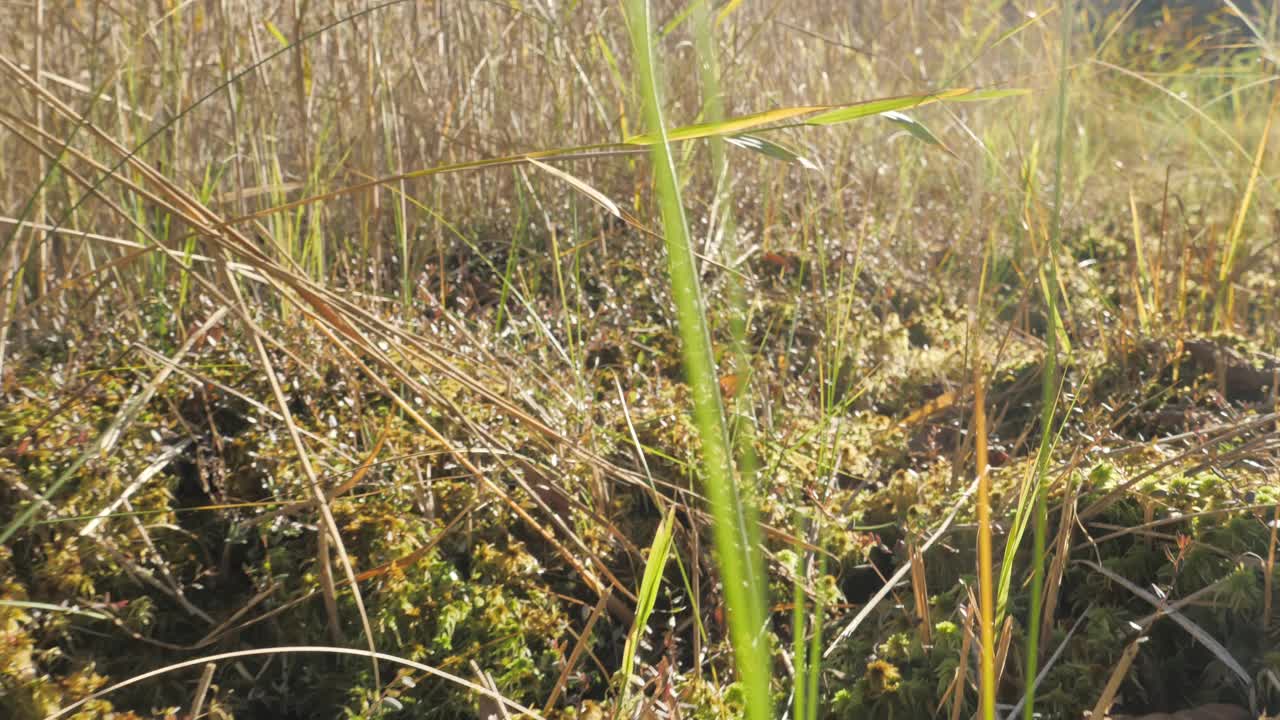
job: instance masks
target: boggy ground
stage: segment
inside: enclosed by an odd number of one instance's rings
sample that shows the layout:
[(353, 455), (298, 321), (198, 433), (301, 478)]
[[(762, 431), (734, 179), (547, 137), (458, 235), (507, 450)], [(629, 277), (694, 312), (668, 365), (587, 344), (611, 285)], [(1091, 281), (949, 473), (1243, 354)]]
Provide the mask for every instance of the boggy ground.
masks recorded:
[[(446, 437), (485, 437), (464, 449), (485, 480), (471, 474), (303, 323), (274, 323), (265, 329), (279, 344), (268, 351), (343, 538), (379, 648), (467, 678), (481, 667), (507, 698), (533, 707), (555, 696), (552, 713), (590, 715), (609, 705), (644, 550), (661, 516), (653, 494), (683, 502), (676, 551), (641, 658), (654, 703), (678, 703), (682, 717), (733, 714), (733, 695), (714, 679), (726, 672), (721, 610), (689, 467), (696, 450), (657, 273), (644, 271), (645, 253), (612, 252), (617, 265), (573, 375), (546, 372), (544, 360), (571, 339), (510, 312), (500, 344), (484, 345), (498, 314), (477, 288), (457, 290), (455, 321), (388, 318), (440, 348), (458, 374), (484, 378), (504, 402), (571, 431), (592, 455), (576, 458), (455, 380), (437, 375), (430, 385), (464, 421), (419, 404)], [(359, 646), (362, 627), (332, 547), (317, 546), (319, 523), (289, 432), (242, 334), (218, 324), (181, 357), (181, 369), (130, 416), (110, 454), (90, 457), (33, 523), (4, 545), (4, 586), (6, 605), (5, 707), (12, 717), (37, 717), (96, 688), (178, 659), (246, 648), (324, 644)], [(1075, 350), (1054, 473), (1054, 610), (1044, 644), (1057, 658), (1040, 684), (1043, 713), (1066, 717), (1091, 707), (1141, 626), (1145, 638), (1121, 688), (1119, 708), (1173, 710), (1215, 700), (1248, 704), (1248, 687), (1266, 704), (1280, 659), (1273, 650), (1280, 624), (1274, 599), (1274, 477), (1267, 474), (1275, 439), (1274, 360), (1239, 335), (1136, 342), (1122, 354)], [(919, 561), (921, 573), (900, 585), (823, 664), (824, 713), (834, 717), (919, 716), (956, 701), (954, 679), (973, 628), (966, 620), (974, 578), (972, 508), (966, 501), (969, 399), (958, 354), (966, 321), (941, 290), (895, 284), (886, 269), (848, 279), (861, 305), (848, 322), (867, 325), (824, 381), (823, 332), (807, 309), (822, 292), (797, 265), (762, 263), (759, 313), (787, 331), (760, 331), (753, 380), (759, 391), (761, 486), (776, 609), (772, 634), (786, 648), (796, 529), (803, 519), (818, 530), (804, 542), (827, 558), (805, 591), (824, 598), (830, 638), (957, 507), (960, 513)], [(102, 433), (181, 348), (161, 301), (152, 310), (42, 337), (12, 359), (4, 379), (0, 470), (8, 513), (25, 506)], [(359, 658), (286, 656), (218, 671), (208, 698), (210, 711), (240, 717), (269, 711), (308, 718), (318, 706), (452, 718), (484, 708), (475, 693), (387, 665), (379, 687)], [(1035, 339), (1007, 335), (991, 374), (992, 455), (1000, 516), (1008, 516), (1034, 456), (1038, 367)], [(193, 677), (177, 673), (115, 693), (90, 707), (141, 712), (190, 703)], [(1018, 688), (1026, 589), (1016, 583), (1010, 596), (1004, 683)], [(603, 605), (595, 582), (614, 589)]]

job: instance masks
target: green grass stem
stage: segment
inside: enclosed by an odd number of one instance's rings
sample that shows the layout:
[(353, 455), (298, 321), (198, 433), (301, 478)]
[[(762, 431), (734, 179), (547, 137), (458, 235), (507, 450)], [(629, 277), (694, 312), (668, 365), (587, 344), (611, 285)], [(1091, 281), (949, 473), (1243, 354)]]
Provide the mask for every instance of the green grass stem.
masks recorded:
[(647, 127), (661, 139), (650, 147), (667, 252), (669, 278), (677, 312), (683, 365), (693, 398), (693, 413), (700, 440), (705, 485), (713, 520), (713, 533), (726, 607), (726, 616), (748, 720), (766, 720), (772, 717), (771, 684), (771, 660), (764, 632), (766, 618), (764, 573), (759, 555), (759, 529), (748, 506), (752, 499), (740, 492), (733, 470), (714, 359), (697, 270), (674, 162), (668, 145), (658, 83), (648, 0), (629, 0), (626, 6), (636, 73)]
[(1048, 516), (1047, 499), (1048, 469), (1054, 438), (1053, 425), (1058, 388), (1058, 361), (1060, 324), (1057, 300), (1059, 285), (1057, 274), (1057, 257), (1060, 245), (1063, 198), (1063, 170), (1067, 123), (1069, 70), (1074, 4), (1071, 0), (1066, 0), (1062, 9), (1060, 38), (1062, 50), (1059, 69), (1055, 163), (1054, 201), (1043, 272), (1048, 278), (1043, 284), (1047, 318), (1046, 343), (1042, 379), (1041, 416), (1041, 438), (1035, 465), (1033, 546), (1030, 593), (1030, 609), (1027, 621), (1026, 666), (1023, 676), (1026, 680), (1023, 713), (1024, 720), (1032, 720), (1034, 716), (1036, 687), (1034, 681), (1037, 674), (1043, 594)]

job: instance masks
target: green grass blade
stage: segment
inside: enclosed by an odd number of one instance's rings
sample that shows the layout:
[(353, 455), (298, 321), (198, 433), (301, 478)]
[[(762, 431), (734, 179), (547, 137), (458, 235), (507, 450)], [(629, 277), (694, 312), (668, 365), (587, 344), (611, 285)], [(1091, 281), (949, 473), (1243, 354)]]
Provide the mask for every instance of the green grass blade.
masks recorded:
[[(822, 634), (826, 598), (819, 587), (815, 598), (808, 656), (808, 663), (805, 674), (807, 706), (808, 714), (803, 718), (797, 715), (797, 720), (818, 720), (819, 712), (819, 684), (822, 661)], [(818, 568), (815, 577), (819, 580), (826, 575), (826, 554), (820, 554), (818, 558)]]
[(926, 144), (937, 146), (949, 154), (954, 156), (954, 152), (941, 141), (928, 127), (911, 117), (899, 111), (889, 111), (881, 114), (883, 118), (904, 128), (915, 138)]
[(960, 94), (950, 95), (944, 99), (949, 102), (975, 102), (996, 100), (1011, 97), (1023, 96), (1029, 94), (1031, 90), (1024, 88), (992, 88), (994, 89), (974, 90)]
[[(746, 131), (781, 122), (826, 109), (826, 106), (798, 106), (770, 110), (748, 115), (731, 118), (716, 122), (708, 122), (695, 124), (673, 129), (666, 133), (664, 142), (673, 142), (710, 137), (738, 134)], [(652, 131), (626, 138), (623, 144), (643, 146), (652, 146), (662, 143), (664, 139), (658, 133)]]
[(837, 124), (894, 111), (902, 111), (967, 94), (972, 93), (972, 89), (958, 88), (927, 94), (916, 94), (859, 102), (822, 113), (805, 121), (809, 125), (824, 126)]
[(646, 628), (656, 602), (666, 565), (671, 551), (675, 513), (675, 508), (671, 507), (658, 528), (648, 554), (641, 584), (637, 594), (638, 598), (633, 626), (624, 648), (622, 672), (623, 681), (625, 684), (632, 673), (637, 645)]
[(808, 690), (808, 669), (805, 610), (806, 606), (804, 588), (805, 568), (805, 553), (798, 541), (795, 546), (796, 555), (793, 567), (795, 578), (793, 582), (793, 599), (792, 620), (794, 680), (792, 717), (798, 720), (803, 720), (808, 717), (807, 706), (809, 701)]
[(644, 0), (628, 0), (626, 6), (636, 73), (651, 141), (657, 197), (665, 233), (669, 274), (681, 338), (682, 363), (693, 398), (693, 413), (701, 444), (704, 480), (713, 520), (713, 533), (724, 590), (727, 619), (748, 720), (767, 720), (772, 717), (771, 682), (771, 659), (763, 632), (766, 617), (763, 568), (758, 556), (759, 524), (747, 521), (755, 514), (746, 506), (752, 500), (740, 493), (729, 454), (729, 446), (711, 342), (705, 318), (703, 300), (677, 176), (664, 123), (653, 50), (649, 3)]
[(1057, 106), (1057, 131), (1055, 161), (1054, 205), (1045, 262), (1047, 282), (1043, 283), (1049, 327), (1046, 332), (1046, 347), (1042, 381), (1041, 441), (1036, 460), (1034, 530), (1030, 595), (1030, 610), (1027, 622), (1026, 668), (1023, 676), (1026, 680), (1023, 711), (1024, 720), (1034, 720), (1036, 686), (1034, 680), (1037, 675), (1045, 567), (1045, 553), (1048, 519), (1047, 494), (1048, 467), (1053, 441), (1054, 407), (1059, 388), (1058, 376), (1059, 316), (1057, 306), (1058, 281), (1056, 263), (1060, 242), (1063, 195), (1063, 171), (1066, 134), (1070, 51), (1074, 5), (1070, 0), (1066, 0), (1062, 9), (1061, 43), (1063, 52), (1060, 61)]

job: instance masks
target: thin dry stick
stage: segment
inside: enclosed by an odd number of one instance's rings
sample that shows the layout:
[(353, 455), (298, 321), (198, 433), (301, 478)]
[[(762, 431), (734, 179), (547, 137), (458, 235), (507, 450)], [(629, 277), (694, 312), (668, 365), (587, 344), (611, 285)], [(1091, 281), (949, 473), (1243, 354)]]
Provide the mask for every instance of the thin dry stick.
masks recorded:
[[(841, 643), (860, 626), (876, 607), (910, 571), (910, 563), (905, 563), (899, 567), (877, 592), (836, 636), (823, 652), (823, 657), (829, 657)], [(944, 519), (921, 547), (919, 551), (924, 554), (948, 530), (961, 509), (977, 487), (979, 481), (975, 479), (967, 488)]]
[(170, 672), (202, 664), (219, 662), (223, 660), (266, 655), (295, 654), (336, 654), (366, 657), (375, 662), (380, 660), (407, 666), (456, 684), (499, 702), (506, 707), (538, 720), (545, 720), (537, 711), (510, 700), (492, 690), (437, 668), (394, 655), (350, 648), (319, 646), (282, 646), (273, 648), (257, 648), (224, 653), (184, 661), (165, 666), (130, 678), (105, 688), (60, 709), (48, 716), (44, 720), (56, 720), (66, 716), (85, 704), (119, 690)]
[(612, 589), (606, 589), (605, 593), (601, 595), (588, 618), (569, 657), (565, 664), (554, 688), (543, 707), (543, 713), (550, 714), (566, 685), (569, 677), (579, 661), (590, 637), (595, 624), (603, 612), (612, 593)]
[[(473, 672), (479, 680), (480, 684), (494, 692), (496, 694), (497, 688), (491, 676), (480, 668), (474, 659), (470, 659), (468, 663)], [(480, 720), (494, 720), (496, 715), (485, 706), (489, 704), (490, 698), (484, 698), (479, 709), (478, 714)], [(503, 720), (511, 720), (511, 717), (504, 704), (499, 703), (491, 703), (497, 706)]]
[[(7, 294), (0, 286), (0, 375), (3, 375), (5, 369), (6, 351), (9, 345), (10, 313), (11, 307), (15, 313), (19, 310), (19, 302), (22, 297), (21, 286), (15, 283)], [(14, 242), (10, 246), (8, 256), (5, 263), (0, 264), (0, 277), (17, 276), (21, 263), (21, 254), (18, 243)]]
[(337, 591), (333, 575), (330, 548), (329, 535), (327, 531), (322, 531), (317, 534), (316, 562), (318, 574), (326, 616), (327, 629), (331, 640), (334, 644), (345, 644), (345, 639), (341, 630), (340, 617), (337, 606)]
[[(36, 83), (40, 84), (43, 73), (45, 56), (44, 48), (45, 32), (45, 0), (37, 0), (35, 11), (36, 32), (34, 40), (33, 73)], [(48, 292), (52, 256), (49, 248), (53, 238), (46, 234), (39, 243), (39, 261), (36, 282), (40, 296)], [(41, 183), (37, 193), (36, 205), (34, 209), (34, 219), (38, 222), (44, 222), (47, 210), (47, 197), (45, 184)], [(35, 108), (37, 125), (42, 131), (46, 125), (46, 110), (42, 105)], [(38, 167), (38, 172), (42, 177), (47, 175), (48, 167), (42, 159)]]
[(203, 710), (204, 703), (214, 675), (217, 665), (211, 662), (204, 666), (204, 668), (193, 699), (190, 712), (187, 717), (193, 720), (197, 720)]
[(1120, 685), (1129, 674), (1129, 667), (1138, 655), (1138, 646), (1147, 639), (1148, 626), (1143, 626), (1142, 631), (1124, 649), (1120, 654), (1120, 659), (1111, 670), (1111, 674), (1096, 703), (1093, 703), (1093, 717), (1106, 717), (1116, 699), (1116, 693), (1120, 691)]
[(962, 631), (962, 642), (958, 664), (952, 682), (950, 720), (959, 720), (964, 704), (965, 691), (967, 684), (968, 659), (973, 639), (974, 608), (971, 604), (965, 613)]
[(915, 546), (913, 541), (908, 545), (908, 553), (911, 566), (911, 572), (913, 596), (917, 618), (920, 625), (919, 629), (921, 642), (926, 648), (932, 644), (930, 614), (928, 599), (928, 591), (923, 556)]
[(1054, 544), (1054, 556), (1048, 570), (1040, 637), (1050, 637), (1062, 580), (1065, 570), (1066, 561), (1069, 554), (1071, 536), (1074, 525), (1074, 513), (1079, 484), (1068, 481), (1068, 489), (1062, 505), (1058, 532)]

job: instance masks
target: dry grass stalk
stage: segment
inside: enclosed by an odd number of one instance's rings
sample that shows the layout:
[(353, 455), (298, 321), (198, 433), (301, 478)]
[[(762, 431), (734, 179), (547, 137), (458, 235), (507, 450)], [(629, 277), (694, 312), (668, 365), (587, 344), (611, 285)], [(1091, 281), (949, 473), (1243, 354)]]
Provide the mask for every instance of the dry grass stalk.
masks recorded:
[[(150, 193), (135, 185), (130, 188), (211, 237), (230, 241), (230, 247), (224, 247), (224, 253), (232, 248), (249, 250), (254, 259), (270, 263), (248, 239), (231, 232), (218, 232), (218, 218), (197, 200), (146, 164), (137, 160), (136, 156), (69, 108), (5, 58), (0, 58), (0, 65), (27, 86), (45, 103), (63, 115), (82, 125), (120, 155), (122, 164), (127, 164), (140, 175), (155, 186), (159, 194)], [(375, 653), (373, 634), (350, 560), (343, 546), (340, 534), (296, 425), (293, 421), (287, 402), (262, 339), (263, 335), (244, 303), (237, 280), (223, 264), (224, 279), (236, 298), (231, 304), (239, 313), (251, 337), (281, 415), (313, 492), (324, 522), (324, 530), (333, 542), (348, 580), (351, 584), (370, 653)], [(107, 447), (113, 445), (119, 431), (118, 427), (113, 438), (111, 428), (106, 436)], [(326, 592), (327, 604), (331, 601), (336, 615), (336, 601), (331, 588)], [(375, 660), (372, 666), (375, 683), (380, 685), (380, 674)], [(166, 366), (156, 378), (167, 377), (171, 366)], [(327, 551), (319, 559), (322, 566), (327, 562)], [(273, 267), (277, 276), (289, 276)], [(188, 337), (188, 344), (193, 343), (199, 336)]]
[(999, 688), (1002, 681), (1014, 635), (1014, 620), (1012, 615), (1006, 615), (1000, 631), (995, 660), (995, 687)]
[(597, 620), (601, 617), (611, 594), (611, 590), (607, 590), (598, 600), (587, 619), (568, 658), (552, 691), (543, 707), (543, 712), (547, 714), (551, 712), (564, 689), (571, 674), (575, 670), (588, 643)]
[(1074, 512), (1080, 484), (1069, 481), (1066, 493), (1061, 508), (1058, 531), (1053, 544), (1053, 557), (1046, 578), (1045, 595), (1040, 636), (1046, 638), (1050, 637), (1057, 606), (1062, 580), (1070, 550), (1070, 543), (1075, 523)]
[(986, 720), (993, 720), (999, 679), (999, 664), (994, 655), (995, 640), (994, 629), (996, 609), (991, 508), (991, 480), (988, 471), (988, 444), (986, 414), (986, 379), (985, 370), (979, 361), (974, 367), (974, 404), (973, 423), (975, 442), (975, 482), (978, 488), (977, 509), (978, 537), (977, 557), (980, 599), (977, 605), (979, 612), (980, 661), (979, 688), (980, 717)]
[(1130, 666), (1136, 657), (1141, 644), (1146, 638), (1146, 632), (1149, 626), (1144, 626), (1138, 634), (1125, 648), (1108, 678), (1107, 682), (1093, 708), (1091, 717), (1099, 719), (1106, 718), (1123, 681), (1127, 677)]
[(908, 543), (908, 554), (911, 567), (911, 575), (913, 596), (921, 642), (926, 648), (932, 644), (931, 626), (928, 591), (923, 556), (913, 542)]
[[(144, 166), (138, 169), (152, 181), (158, 183), (166, 196), (175, 202), (167, 202), (137, 186), (130, 188), (187, 220), (195, 228), (206, 228), (203, 233), (216, 241), (231, 240), (230, 245), (224, 245), (224, 249), (240, 253), (248, 252), (248, 263), (263, 272), (272, 284), (283, 283), (280, 290), (291, 289), (318, 313), (311, 317), (323, 325), (331, 326), (336, 333), (356, 342), (365, 352), (373, 355), (391, 367), (400, 380), (427, 396), (433, 395), (415, 379), (408, 376), (389, 358), (358, 332), (342, 311), (355, 311), (354, 321), (358, 322), (374, 320), (369, 315), (340, 300), (333, 304), (327, 302), (336, 298), (327, 289), (313, 285), (297, 274), (279, 267), (244, 237), (223, 225), (224, 233), (212, 228), (222, 223), (213, 219), (213, 215), (162, 177)], [(556, 433), (492, 393), (482, 384), (454, 372), (448, 372), (482, 394), (499, 402), (510, 415), (520, 417), (540, 431), (556, 437)], [(446, 446), (460, 463), (478, 476), (482, 475), (453, 445), (437, 434), (437, 438)], [(546, 531), (503, 493), (498, 494), (528, 522), (559, 547)], [(454, 367), (446, 361), (429, 360), (435, 355), (413, 337), (409, 342), (417, 344), (419, 349), (427, 352), (426, 358), (438, 369), (453, 371)], [(262, 362), (270, 363), (261, 344), (262, 333), (250, 323)], [(282, 407), (281, 414), (293, 437), (297, 435), (297, 428), (287, 413), (287, 409)], [(593, 576), (567, 552), (560, 548), (563, 556), (576, 566), (586, 578)], [(282, 397), (274, 380), (274, 374), (268, 367), (267, 376), (272, 380), (278, 403)], [(403, 403), (380, 378), (378, 384), (399, 403)], [(410, 412), (411, 416), (430, 431), (434, 430), (415, 412)], [(332, 333), (325, 333), (346, 351), (345, 345)], [(138, 165), (123, 149), (116, 146), (131, 164)], [(309, 477), (315, 477), (305, 458), (303, 463)], [(306, 458), (305, 451), (298, 440), (298, 447), (301, 457)], [(361, 363), (361, 367), (369, 375), (373, 372)], [(405, 339), (404, 333), (397, 333), (399, 341)], [(326, 525), (333, 531), (332, 523), (326, 518)], [(616, 586), (626, 592), (626, 588), (615, 581)], [(376, 320), (384, 331), (388, 326)], [(234, 280), (228, 276), (227, 281), (234, 287)], [(323, 503), (323, 494), (318, 494), (319, 502)], [(73, 116), (69, 109), (58, 108)], [(491, 489), (497, 489), (491, 483), (487, 483)], [(349, 573), (348, 582), (355, 576)], [(357, 600), (358, 608), (363, 603)], [(322, 515), (326, 506), (322, 504)], [(361, 621), (367, 626), (367, 619)]]
[(190, 711), (187, 716), (190, 720), (195, 720), (201, 716), (208, 692), (211, 686), (214, 674), (217, 667), (215, 663), (209, 663), (204, 666), (193, 698)]
[(948, 691), (944, 696), (938, 707), (939, 712), (949, 696), (951, 701), (950, 720), (959, 720), (964, 706), (965, 691), (968, 684), (968, 665), (970, 652), (973, 644), (974, 636), (973, 628), (975, 612), (975, 606), (971, 603), (964, 614), (964, 619), (962, 627), (962, 639), (959, 660)]
[(57, 720), (67, 716), (83, 705), (119, 690), (156, 677), (189, 667), (229, 660), (237, 660), (248, 657), (295, 654), (326, 654), (365, 657), (375, 662), (379, 660), (398, 664), (424, 672), (432, 676), (458, 685), (497, 702), (507, 709), (522, 713), (536, 720), (543, 720), (543, 716), (535, 710), (510, 700), (489, 688), (431, 666), (401, 657), (384, 653), (374, 653), (350, 648), (315, 646), (281, 646), (281, 647), (249, 649), (224, 653), (182, 661), (143, 673), (101, 689), (75, 702), (61, 708), (46, 720)]

